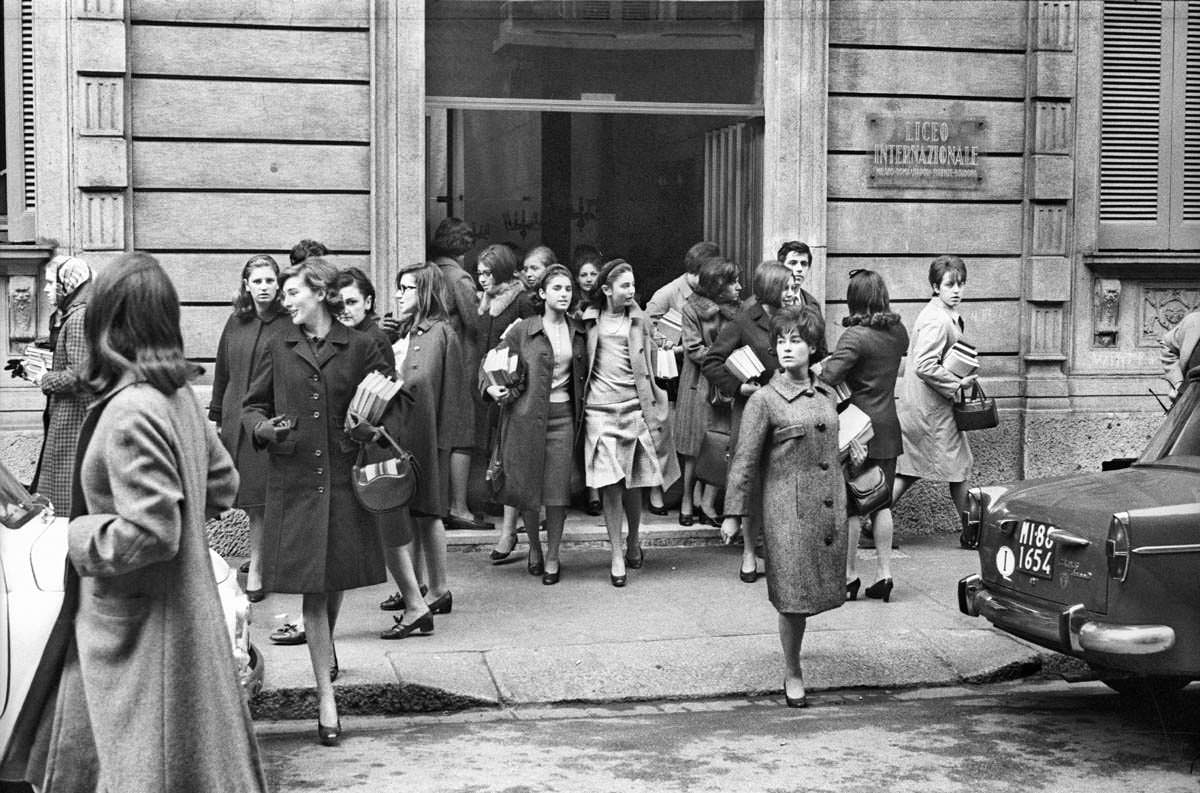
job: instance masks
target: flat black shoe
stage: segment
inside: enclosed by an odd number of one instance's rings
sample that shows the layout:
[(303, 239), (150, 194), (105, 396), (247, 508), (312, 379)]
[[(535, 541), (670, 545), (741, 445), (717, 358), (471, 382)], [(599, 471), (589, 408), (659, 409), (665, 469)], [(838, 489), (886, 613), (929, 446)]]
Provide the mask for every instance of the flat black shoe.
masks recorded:
[(873, 584), (865, 590), (865, 594), (868, 598), (881, 599), (886, 603), (890, 601), (890, 596), (894, 585), (892, 577), (886, 579), (882, 579)]
[(453, 602), (452, 592), (447, 591), (432, 602), (428, 604), (431, 614), (449, 614), (452, 612)]
[(380, 634), (380, 638), (387, 640), (403, 639), (418, 631), (422, 634), (430, 634), (434, 631), (433, 614), (429, 612), (410, 623), (404, 624), (399, 617), (394, 617), (395, 624)]
[(544, 573), (544, 563), (542, 558), (535, 559), (527, 556), (527, 570), (530, 575), (535, 577), (540, 576)]
[(650, 513), (659, 516), (664, 516), (669, 514), (669, 510), (665, 505), (661, 507), (656, 507), (652, 504), (648, 504), (647, 509)]
[(515, 532), (511, 537), (511, 545), (507, 551), (501, 551), (499, 542), (489, 555), (489, 558), (492, 564), (496, 564), (508, 558), (515, 549), (518, 543)]
[(624, 587), (627, 582), (627, 575), (614, 575), (610, 573), (610, 580), (613, 587), (620, 588)]
[(644, 551), (640, 544), (637, 547), (638, 551), (638, 555), (634, 557), (626, 555), (625, 560), (626, 567), (630, 569), (640, 569), (643, 565), (644, 555)]
[(696, 521), (694, 514), (685, 514), (680, 512), (678, 519), (679, 526), (691, 527)]
[(757, 562), (755, 569), (748, 572), (742, 569), (739, 562), (739, 578), (743, 583), (754, 584), (758, 579), (759, 575), (757, 571)]
[(847, 583), (846, 586), (847, 600), (856, 601), (858, 597), (859, 590), (861, 586), (861, 578), (857, 578), (852, 581)]
[(324, 725), (318, 720), (317, 730), (319, 741), (323, 746), (338, 746), (340, 739), (341, 729), (340, 716), (338, 722), (335, 726), (329, 727)]
[[(387, 598), (379, 604), (379, 609), (387, 611), (403, 611), (406, 607), (405, 599), (400, 592), (397, 592)], [(423, 596), (429, 591), (427, 585), (420, 585), (420, 594)]]
[(592, 500), (588, 502), (586, 509), (586, 514), (593, 516), (598, 516), (602, 514), (602, 503), (598, 500)]
[(261, 589), (246, 590), (247, 599), (252, 603), (261, 602), (265, 597), (265, 590)]
[(560, 569), (553, 572), (547, 571), (542, 574), (542, 585), (549, 586), (555, 585), (560, 581), (561, 567), (560, 565)]
[(797, 697), (793, 697), (787, 694), (786, 682), (785, 680), (784, 687), (785, 702), (788, 708), (803, 708), (807, 707), (807, 700), (806, 691)]

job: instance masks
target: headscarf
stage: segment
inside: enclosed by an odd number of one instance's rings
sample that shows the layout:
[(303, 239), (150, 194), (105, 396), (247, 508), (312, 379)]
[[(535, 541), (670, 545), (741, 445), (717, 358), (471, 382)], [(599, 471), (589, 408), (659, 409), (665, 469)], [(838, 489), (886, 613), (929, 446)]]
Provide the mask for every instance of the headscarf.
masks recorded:
[(59, 256), (51, 260), (51, 264), (58, 261), (55, 278), (57, 284), (59, 299), (56, 305), (56, 309), (50, 320), (49, 349), (56, 349), (57, 340), (68, 309), (83, 291), (94, 275), (92, 268), (83, 259), (72, 256)]

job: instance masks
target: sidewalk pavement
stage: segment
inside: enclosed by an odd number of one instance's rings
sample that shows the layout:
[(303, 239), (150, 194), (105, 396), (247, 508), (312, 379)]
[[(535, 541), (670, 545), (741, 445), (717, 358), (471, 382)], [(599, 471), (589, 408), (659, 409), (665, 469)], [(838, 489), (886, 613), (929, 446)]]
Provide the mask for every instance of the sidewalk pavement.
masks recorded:
[[(650, 519), (643, 532), (644, 567), (629, 571), (629, 584), (621, 590), (610, 586), (607, 545), (601, 519), (570, 513), (558, 585), (546, 586), (526, 572), (524, 535), (508, 562), (494, 567), (486, 555), (494, 539), (491, 533), (450, 531), (449, 576), (454, 597), (453, 613), (435, 617), (435, 632), (393, 642), (377, 638), (395, 613), (380, 611), (377, 604), (395, 590), (391, 583), (346, 592), (335, 638), (341, 673), (336, 685), (340, 707), (344, 713), (383, 714), (490, 706), (694, 699), (779, 693), (783, 676), (776, 613), (767, 598), (765, 579), (749, 585), (739, 581), (740, 547), (723, 547), (715, 529), (680, 529), (673, 515)], [(960, 550), (955, 535), (905, 540), (893, 554), (894, 589), (890, 604), (864, 598), (810, 619), (803, 655), (808, 690), (940, 686), (1017, 677), (1038, 672), (1044, 651), (992, 629), (986, 621), (963, 616), (957, 609), (956, 581), (979, 568), (976, 553)], [(274, 646), (266, 636), (279, 623), (300, 619), (299, 595), (271, 595), (252, 607), (253, 637), (266, 662), (264, 691), (251, 702), (256, 719), (306, 718), (315, 713), (312, 675), (307, 646)], [(864, 588), (874, 581), (875, 550), (859, 550), (859, 569)]]

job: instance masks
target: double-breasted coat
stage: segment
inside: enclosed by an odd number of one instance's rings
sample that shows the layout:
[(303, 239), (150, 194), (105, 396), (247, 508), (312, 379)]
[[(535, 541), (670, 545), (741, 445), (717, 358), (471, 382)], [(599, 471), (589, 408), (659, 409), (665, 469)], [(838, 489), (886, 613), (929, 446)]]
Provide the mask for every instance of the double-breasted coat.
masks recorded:
[(821, 383), (804, 390), (783, 372), (777, 372), (764, 387), (749, 397), (742, 418), (742, 425), (730, 468), (725, 497), (725, 514), (743, 516), (754, 514), (753, 494), (755, 482), (762, 482), (762, 529), (766, 554), (766, 574), (770, 601), (780, 613), (815, 614), (835, 608), (844, 603), (847, 541), (845, 480), (838, 459), (838, 421), (833, 390)]
[(246, 430), (241, 419), (243, 400), (258, 359), (270, 340), (285, 331), (290, 325), (289, 318), (273, 306), (260, 318), (255, 312), (245, 316), (231, 314), (220, 336), (215, 364), (211, 399), (208, 410), (208, 419), (220, 425), (220, 438), (233, 458), (239, 472), (240, 482), (236, 505), (240, 507), (261, 507), (265, 502), (267, 460), (265, 455), (254, 446), (252, 434)]
[[(500, 452), (505, 479), (499, 501), (524, 510), (537, 510), (544, 502), (542, 495), (546, 457), (540, 439), (545, 437), (549, 419), (549, 399), (554, 366), (554, 352), (540, 316), (525, 318), (502, 336), (501, 346), (516, 353), (523, 380), (511, 389), (517, 396), (502, 407), (500, 436), (506, 440)], [(580, 444), (584, 397), (588, 373), (587, 330), (579, 319), (567, 317), (572, 349), (569, 389), (571, 393), (573, 450), (571, 479), (573, 492), (582, 489), (582, 448)], [(486, 396), (487, 380), (480, 369), (479, 390)]]
[(706, 429), (716, 424), (726, 424), (729, 420), (729, 410), (722, 409), (719, 414), (709, 402), (709, 396), (712, 386), (709, 381), (701, 372), (703, 362), (723, 326), (732, 320), (737, 312), (737, 306), (733, 304), (720, 304), (699, 293), (694, 293), (687, 297), (682, 310), (682, 325), (681, 342), (684, 354), (674, 418), (674, 435), (677, 453), (695, 458), (699, 453)]
[(78, 439), (92, 396), (83, 384), (81, 376), (85, 370), (88, 350), (84, 329), (87, 292), (86, 286), (65, 310), (62, 324), (53, 353), (51, 370), (44, 374), (39, 387), (47, 396), (48, 422), (42, 448), (37, 480), (34, 484), (35, 491), (49, 498), (60, 514), (70, 510), (72, 484)]
[(895, 459), (903, 449), (895, 396), (895, 388), (901, 360), (906, 352), (909, 341), (907, 333), (897, 316), (891, 315), (894, 323), (882, 328), (856, 324), (846, 328), (828, 359), (823, 363), (820, 380), (831, 386), (846, 384), (851, 392), (850, 402), (863, 411), (872, 421), (873, 436), (868, 443), (868, 457), (877, 460)]
[(404, 403), (399, 411), (389, 411), (385, 424), (389, 432), (401, 447), (413, 454), (420, 469), (419, 487), (409, 507), (412, 512), (431, 517), (445, 517), (449, 510), (449, 490), (448, 453), (454, 449), (470, 447), (473, 434), (470, 415), (460, 409), (463, 401), (471, 399), (471, 388), (464, 361), (462, 344), (446, 318), (426, 318), (412, 327), (407, 333), (407, 347), (403, 360), (398, 362), (398, 371), (411, 400)]
[(75, 503), (69, 528), (69, 561), (78, 576), (79, 598), (74, 637), (62, 674), (46, 761), (45, 791), (264, 791), (266, 784), (249, 713), (236, 679), (232, 650), (204, 531), (205, 519), (231, 507), (239, 483), (233, 463), (190, 388), (185, 386), (168, 395), (128, 377), (90, 413), (82, 435)]
[(952, 314), (936, 295), (919, 313), (912, 330), (906, 368), (899, 395), (898, 415), (901, 427), (904, 451), (897, 461), (897, 474), (950, 482), (965, 481), (969, 476), (973, 458), (965, 433), (958, 429), (953, 416), (953, 402), (961, 380), (942, 365), (943, 356), (962, 336), (961, 319)]
[(296, 417), (296, 426), (285, 439), (267, 444), (268, 474), (262, 555), (264, 590), (283, 593), (313, 593), (337, 591), (380, 583), (386, 579), (381, 540), (374, 515), (362, 508), (352, 490), (351, 468), (357, 457), (358, 445), (347, 437), (344, 427), (347, 411), (358, 385), (370, 371), (392, 372), (383, 351), (374, 339), (335, 321), (323, 342), (315, 346), (294, 323), (264, 349), (244, 399), (242, 418), (245, 431), (251, 434), (260, 421), (283, 413)]
[[(656, 381), (654, 374), (656, 370), (654, 357), (658, 349), (652, 338), (653, 331), (652, 320), (636, 305), (626, 310), (630, 319), (628, 348), (640, 410), (650, 432), (663, 481), (661, 485), (664, 490), (669, 489), (681, 474), (673, 438), (668, 397), (666, 392)], [(585, 387), (585, 399), (594, 372), (599, 341), (598, 313), (593, 309), (583, 314), (587, 329), (588, 365), (588, 383)]]

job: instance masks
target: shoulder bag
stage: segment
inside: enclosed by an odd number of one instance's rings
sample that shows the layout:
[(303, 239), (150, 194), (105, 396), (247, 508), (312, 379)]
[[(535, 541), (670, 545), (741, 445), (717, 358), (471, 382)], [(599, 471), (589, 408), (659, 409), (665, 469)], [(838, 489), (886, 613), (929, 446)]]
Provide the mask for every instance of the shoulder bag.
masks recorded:
[(496, 441), (491, 451), (491, 455), (485, 473), (485, 478), (490, 496), (495, 500), (499, 499), (505, 484), (505, 475), (502, 459), (504, 442), (505, 412), (505, 406), (501, 404), (500, 409)]
[(885, 474), (879, 465), (869, 465), (856, 475), (851, 474), (848, 466), (845, 470), (847, 485), (847, 492), (850, 503), (849, 514), (861, 516), (871, 515), (878, 510), (890, 505), (891, 493)]
[(357, 499), (364, 508), (373, 513), (385, 513), (407, 506), (414, 496), (419, 485), (420, 475), (419, 467), (414, 456), (399, 446), (386, 430), (379, 428), (380, 437), (391, 446), (392, 456), (378, 462), (370, 463), (366, 461), (366, 444), (360, 444), (357, 461), (352, 467), (352, 484)]
[(987, 429), (997, 427), (999, 423), (998, 413), (994, 398), (987, 397), (978, 381), (974, 381), (969, 394), (960, 388), (957, 394), (953, 407), (953, 414), (956, 425), (960, 430), (969, 431)]

